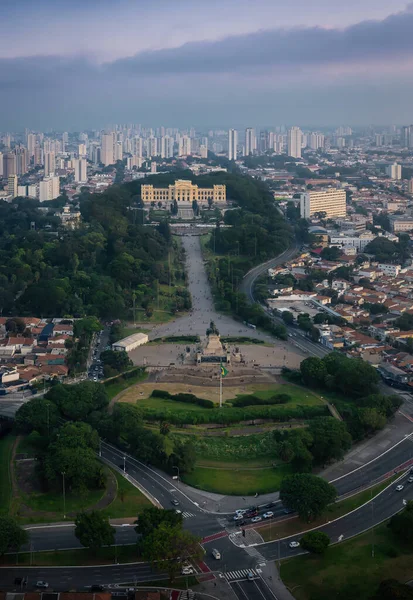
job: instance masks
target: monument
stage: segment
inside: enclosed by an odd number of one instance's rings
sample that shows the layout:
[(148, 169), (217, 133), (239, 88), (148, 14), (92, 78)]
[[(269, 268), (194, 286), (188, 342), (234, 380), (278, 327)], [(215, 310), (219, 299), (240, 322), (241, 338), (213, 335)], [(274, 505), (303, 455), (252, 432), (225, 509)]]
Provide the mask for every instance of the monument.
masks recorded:
[(197, 364), (213, 365), (227, 363), (225, 364), (230, 364), (231, 357), (229, 349), (226, 345), (221, 343), (219, 332), (212, 320), (206, 332), (206, 340), (204, 348), (199, 352), (197, 353), (196, 358)]

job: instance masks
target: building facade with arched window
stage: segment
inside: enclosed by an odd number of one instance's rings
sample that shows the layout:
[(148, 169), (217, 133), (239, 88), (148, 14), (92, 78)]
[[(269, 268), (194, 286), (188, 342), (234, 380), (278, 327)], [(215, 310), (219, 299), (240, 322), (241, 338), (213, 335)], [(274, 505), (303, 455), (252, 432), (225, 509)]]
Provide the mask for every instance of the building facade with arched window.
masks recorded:
[(199, 204), (207, 204), (210, 197), (214, 203), (221, 203), (226, 201), (226, 185), (214, 185), (210, 188), (202, 188), (188, 180), (176, 180), (174, 184), (170, 184), (167, 188), (158, 188), (151, 184), (143, 184), (141, 187), (141, 198), (144, 203), (161, 202), (164, 204), (171, 204), (176, 200), (178, 204), (192, 206), (192, 202), (195, 201)]

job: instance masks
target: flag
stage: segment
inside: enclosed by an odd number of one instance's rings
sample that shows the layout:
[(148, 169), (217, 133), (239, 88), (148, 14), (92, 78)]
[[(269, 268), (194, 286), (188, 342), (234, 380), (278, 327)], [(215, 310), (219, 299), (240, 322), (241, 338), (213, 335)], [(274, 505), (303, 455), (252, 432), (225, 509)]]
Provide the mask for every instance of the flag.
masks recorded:
[(221, 363), (220, 369), (220, 373), (221, 377), (225, 377), (228, 373), (228, 371)]

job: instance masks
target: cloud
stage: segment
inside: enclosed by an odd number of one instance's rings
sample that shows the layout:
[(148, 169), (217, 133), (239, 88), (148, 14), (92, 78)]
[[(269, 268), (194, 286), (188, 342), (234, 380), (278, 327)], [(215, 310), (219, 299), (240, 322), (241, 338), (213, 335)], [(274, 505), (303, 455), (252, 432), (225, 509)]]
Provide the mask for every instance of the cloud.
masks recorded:
[(401, 13), (392, 15), (381, 21), (364, 21), (343, 29), (326, 29), (318, 27), (265, 30), (249, 34), (229, 37), (218, 41), (208, 41), (189, 43), (177, 48), (143, 52), (129, 58), (121, 59), (106, 65), (107, 71), (111, 73), (119, 72), (140, 75), (154, 75), (191, 73), (221, 73), (255, 69), (309, 67), (346, 63), (360, 62), (379, 63), (384, 60), (395, 60), (413, 56), (413, 2)]

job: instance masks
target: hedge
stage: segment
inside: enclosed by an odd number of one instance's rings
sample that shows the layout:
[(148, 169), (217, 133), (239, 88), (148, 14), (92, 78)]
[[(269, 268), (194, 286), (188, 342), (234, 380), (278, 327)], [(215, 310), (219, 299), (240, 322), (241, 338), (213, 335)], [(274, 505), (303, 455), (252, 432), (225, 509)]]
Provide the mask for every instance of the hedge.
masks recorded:
[(249, 407), (244, 409), (223, 407), (222, 409), (215, 408), (211, 410), (203, 412), (190, 411), (186, 413), (183, 411), (174, 411), (173, 408), (169, 409), (143, 409), (142, 415), (145, 421), (166, 421), (172, 424), (178, 425), (191, 424), (209, 424), (213, 423), (227, 425), (255, 419), (266, 419), (278, 422), (284, 422), (292, 420), (306, 420), (322, 416), (329, 416), (330, 414), (327, 406), (321, 405), (319, 406), (301, 406), (289, 407), (271, 406), (261, 407), (263, 406)]
[(158, 390), (154, 389), (151, 394), (151, 397), (155, 397), (177, 401), (183, 403), (188, 403), (197, 405), (206, 408), (211, 409), (215, 408), (215, 404), (212, 401), (200, 398), (199, 398), (193, 394), (187, 393), (180, 393), (173, 395), (166, 391), (162, 390)]
[(237, 398), (232, 401), (232, 406), (240, 408), (243, 407), (258, 405), (271, 405), (284, 404), (288, 403), (292, 399), (290, 395), (286, 394), (277, 394), (267, 399), (263, 399), (253, 395), (244, 396)]

